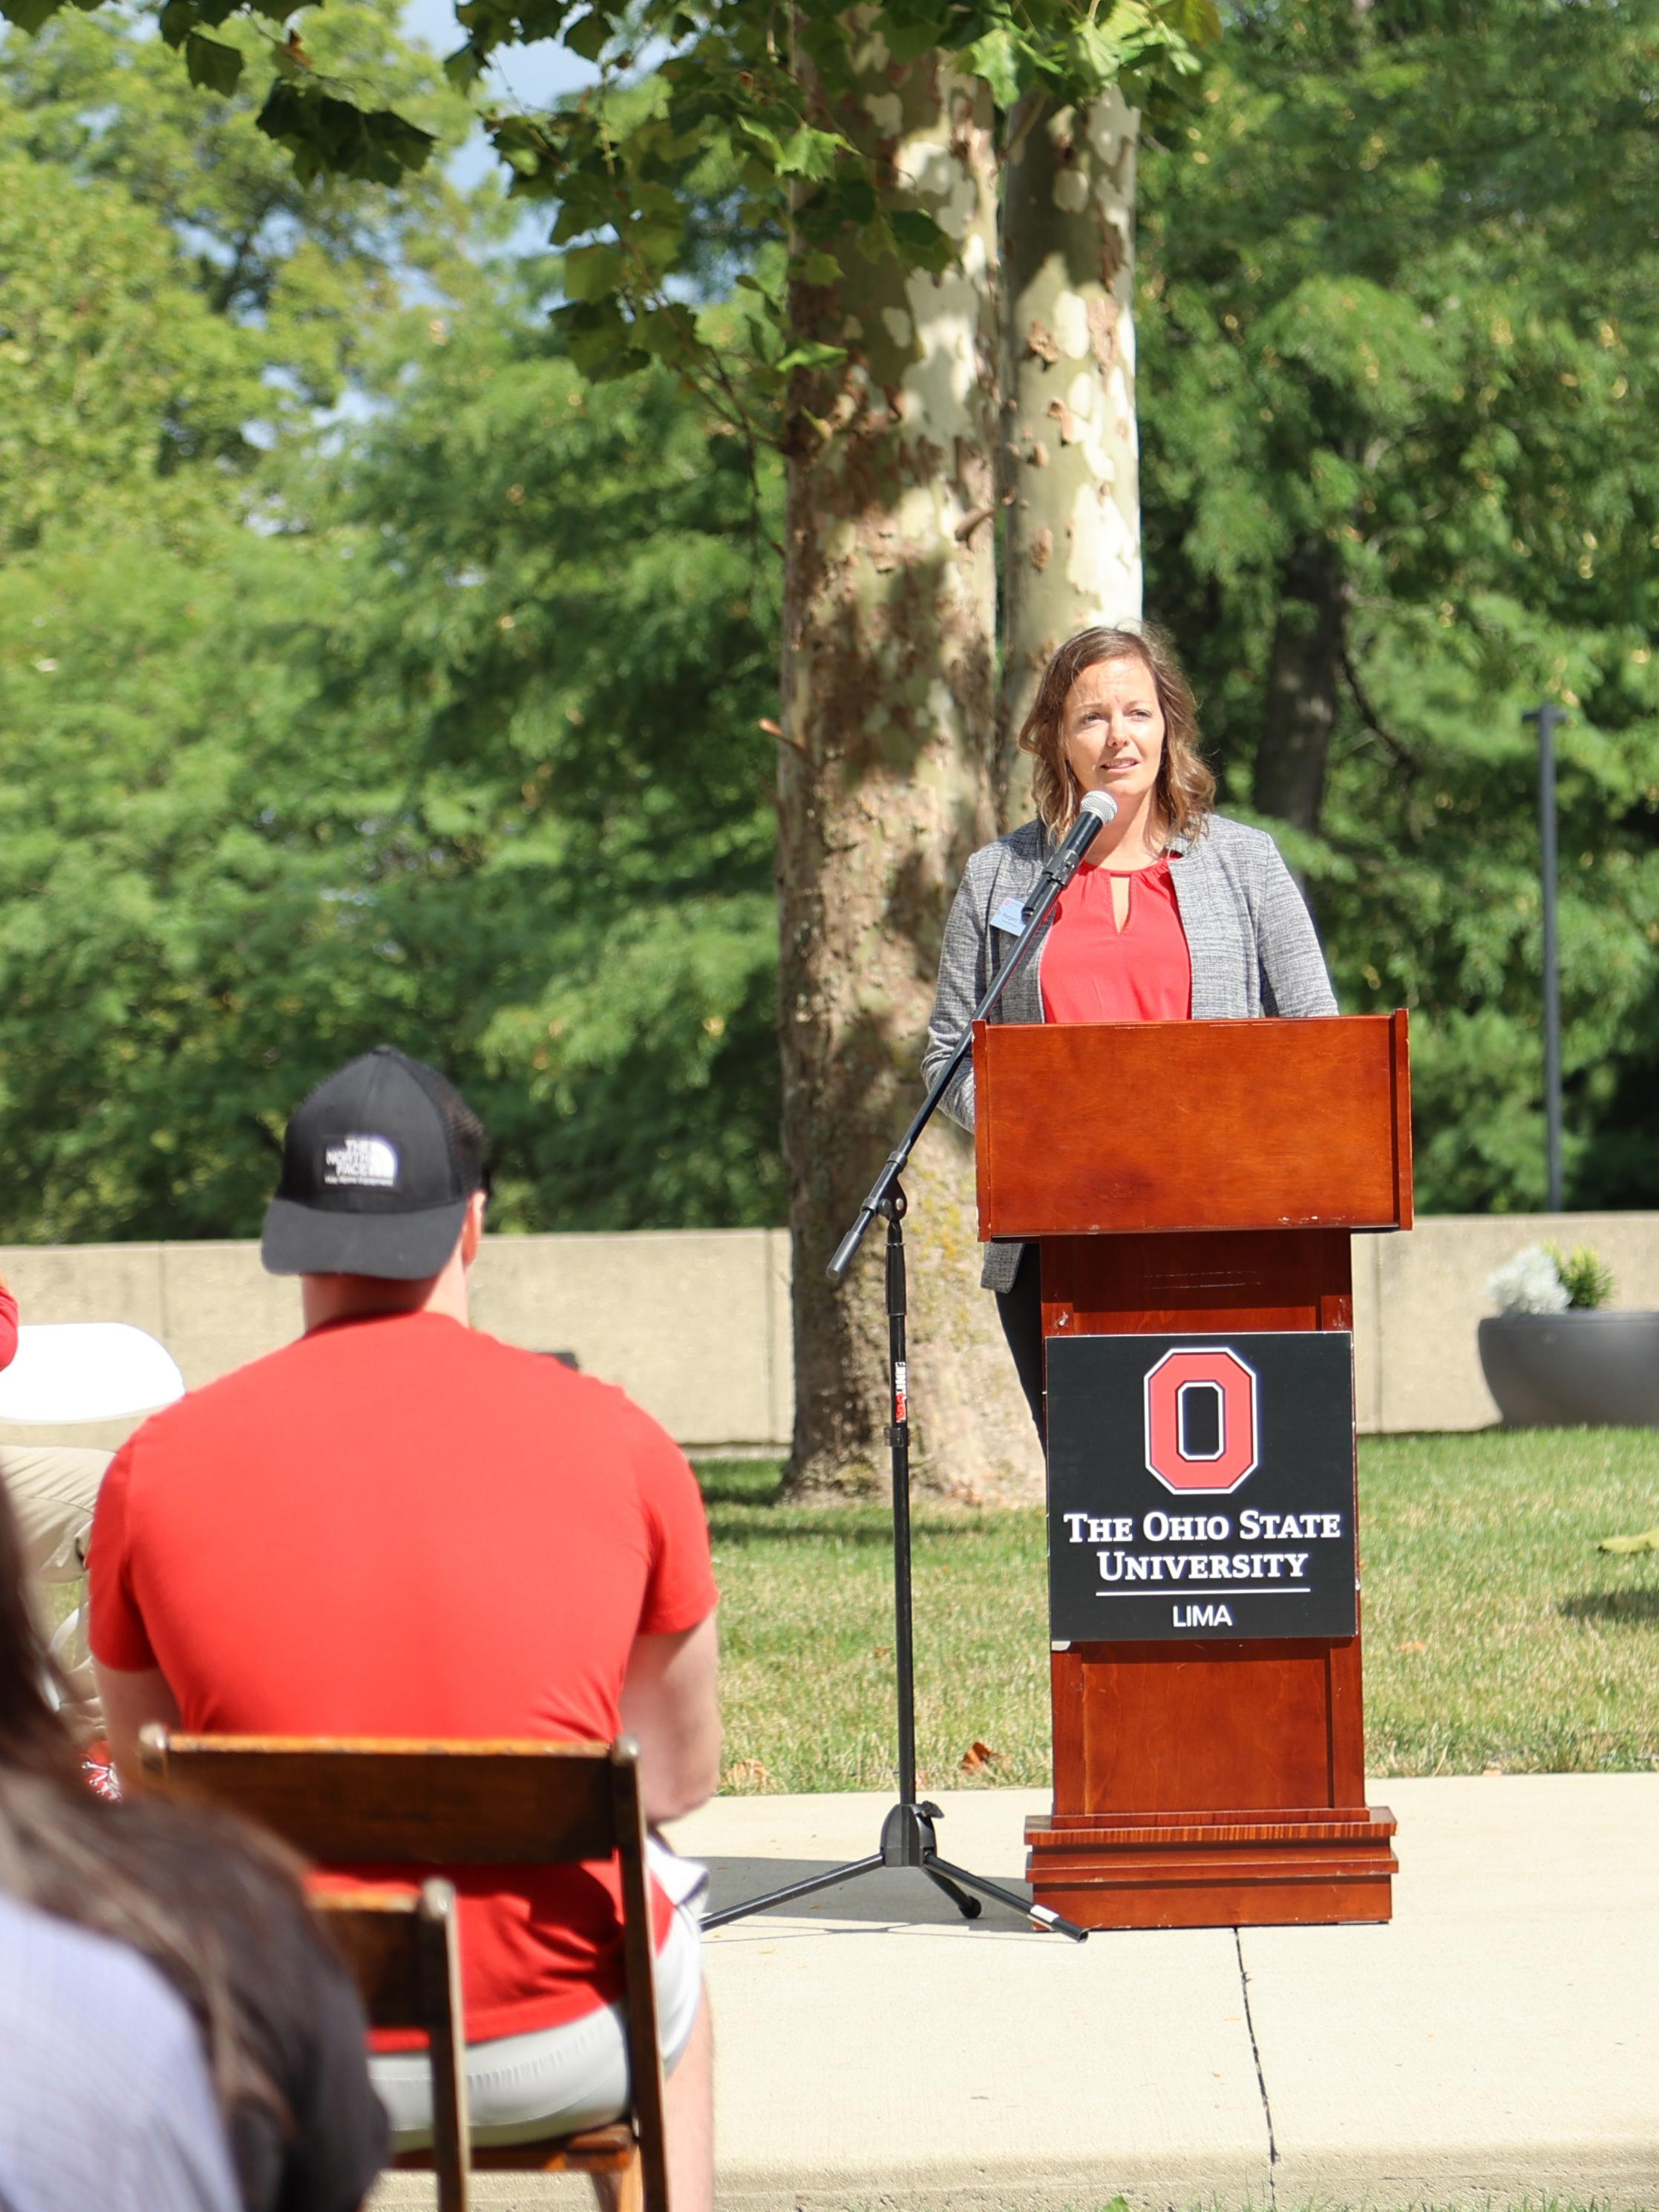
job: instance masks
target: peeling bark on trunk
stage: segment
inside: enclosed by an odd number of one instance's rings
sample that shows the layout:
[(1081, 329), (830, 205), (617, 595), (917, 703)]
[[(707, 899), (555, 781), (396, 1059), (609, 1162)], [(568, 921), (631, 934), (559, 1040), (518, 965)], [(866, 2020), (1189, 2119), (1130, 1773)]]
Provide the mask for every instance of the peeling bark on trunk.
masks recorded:
[[(1042, 1451), (998, 1321), (994, 1295), (978, 1285), (985, 1248), (978, 1242), (974, 1145), (971, 1135), (943, 1118), (937, 1120), (919, 1145), (907, 1188), (913, 1210), (906, 1222), (910, 1301), (911, 1369), (915, 1382), (910, 1461), (919, 1489), (972, 1504), (1038, 1504), (1045, 1494)], [(883, 1318), (879, 1283), (871, 1291), (878, 1318)]]
[(1021, 818), (1030, 768), (1013, 750), (1042, 666), (1058, 644), (1086, 626), (1139, 617), (1142, 596), (1133, 311), (1135, 168), (1139, 116), (1115, 90), (1080, 111), (1031, 100), (1011, 118), (1003, 213), (1004, 400), (1000, 480), (1007, 510), (1004, 550), (1004, 660), (1000, 708), (1002, 805), (1006, 820)]
[(1254, 772), (1253, 798), (1255, 808), (1314, 834), (1320, 827), (1329, 746), (1336, 714), (1344, 638), (1345, 595), (1341, 562), (1337, 548), (1323, 535), (1307, 538), (1296, 547), (1281, 577), (1279, 605), (1268, 671), (1266, 714)]
[[(840, 282), (795, 289), (792, 338), (847, 347), (845, 364), (798, 376), (790, 397), (779, 808), (780, 1002), (784, 1150), (790, 1184), (797, 1404), (791, 1494), (881, 1489), (888, 1469), (882, 1224), (842, 1285), (828, 1283), (824, 1266), (919, 1097), (918, 1065), (948, 901), (967, 854), (992, 834), (995, 684), (992, 453), (994, 429), (995, 150), (988, 104), (933, 55), (898, 67), (872, 31), (861, 58), (862, 90), (838, 125), (875, 154), (906, 199), (933, 215), (960, 250), (939, 279), (865, 259), (850, 233), (836, 250)], [(1035, 1457), (989, 1297), (975, 1288), (971, 1150), (943, 1133), (924, 1148), (908, 1182), (918, 1477), (957, 1494), (996, 1494)]]

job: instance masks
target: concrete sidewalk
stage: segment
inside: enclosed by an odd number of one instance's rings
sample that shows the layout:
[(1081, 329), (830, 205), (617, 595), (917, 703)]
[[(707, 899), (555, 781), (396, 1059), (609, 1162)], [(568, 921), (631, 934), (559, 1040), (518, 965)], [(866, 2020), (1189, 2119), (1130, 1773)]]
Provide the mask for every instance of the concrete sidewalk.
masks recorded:
[[(1096, 1934), (1080, 1948), (988, 1907), (971, 1928), (919, 1874), (885, 1872), (710, 1936), (707, 1966), (716, 2021), (720, 2203), (732, 2208), (964, 2207), (1094, 2212), (1121, 2192), (1133, 2206), (1406, 2206), (1546, 2195), (1659, 2209), (1659, 1776), (1415, 1780), (1373, 1786), (1400, 1818), (1395, 1923), (1385, 1928)], [(711, 1861), (718, 1905), (873, 1850), (887, 1800), (851, 1796), (719, 1800), (678, 1829), (679, 1847)], [(1048, 1805), (1038, 1792), (942, 1792), (941, 1848), (966, 1868), (1018, 1881), (1024, 1815)], [(562, 2203), (568, 2185), (486, 2177), (477, 2185), (481, 2204)]]

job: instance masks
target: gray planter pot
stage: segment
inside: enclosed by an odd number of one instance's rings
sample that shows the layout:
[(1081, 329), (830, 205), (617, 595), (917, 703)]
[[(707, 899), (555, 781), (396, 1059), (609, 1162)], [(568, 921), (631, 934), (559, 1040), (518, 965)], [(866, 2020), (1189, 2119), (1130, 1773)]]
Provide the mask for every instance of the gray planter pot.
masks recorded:
[(1484, 1318), (1479, 1324), (1479, 1349), (1486, 1380), (1506, 1426), (1659, 1425), (1659, 1312), (1596, 1310), (1545, 1315), (1517, 1314)]

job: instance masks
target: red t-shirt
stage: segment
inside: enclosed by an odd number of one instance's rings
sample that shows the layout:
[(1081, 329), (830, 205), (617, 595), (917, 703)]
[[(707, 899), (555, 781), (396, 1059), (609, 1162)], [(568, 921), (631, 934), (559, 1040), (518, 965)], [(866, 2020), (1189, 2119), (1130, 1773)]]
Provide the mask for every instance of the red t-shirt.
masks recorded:
[(18, 1306), (15, 1295), (0, 1286), (0, 1369), (6, 1368), (15, 1355), (18, 1340)]
[(1117, 928), (1112, 902), (1112, 870), (1081, 866), (1059, 898), (1054, 923), (1041, 950), (1040, 981), (1045, 1018), (1051, 1023), (1087, 1024), (1189, 1018), (1191, 1005), (1191, 960), (1176, 901), (1168, 857), (1139, 872), (1116, 872), (1129, 885), (1129, 908), (1123, 930)]
[[(684, 1632), (715, 1607), (706, 1518), (692, 1472), (665, 1431), (615, 1388), (428, 1312), (331, 1324), (184, 1399), (147, 1421), (117, 1455), (101, 1486), (90, 1550), (91, 1648), (106, 1667), (164, 1673), (188, 1732), (605, 1741), (619, 1734), (619, 1695), (635, 1634)], [(580, 2016), (620, 1995), (623, 1979), (614, 1869), (443, 1868), (459, 1892), (467, 2033), (472, 2040), (527, 2032)], [(658, 1898), (659, 1942), (669, 1912)]]

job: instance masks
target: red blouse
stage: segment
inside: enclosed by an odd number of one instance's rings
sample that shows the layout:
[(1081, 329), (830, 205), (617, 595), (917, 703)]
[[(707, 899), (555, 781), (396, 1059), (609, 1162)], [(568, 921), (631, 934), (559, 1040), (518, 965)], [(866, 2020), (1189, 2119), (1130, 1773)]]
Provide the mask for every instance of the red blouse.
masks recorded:
[[(1087, 1024), (1191, 1018), (1191, 963), (1167, 856), (1141, 872), (1111, 872), (1103, 866), (1080, 866), (1056, 903), (1055, 918), (1040, 953), (1040, 982), (1045, 1018), (1051, 1023)], [(1111, 895), (1115, 872), (1129, 888), (1129, 910), (1121, 933), (1116, 926)]]

